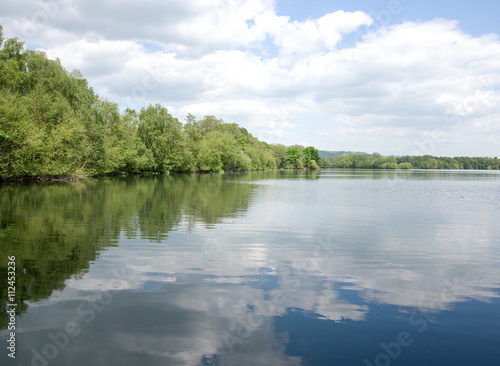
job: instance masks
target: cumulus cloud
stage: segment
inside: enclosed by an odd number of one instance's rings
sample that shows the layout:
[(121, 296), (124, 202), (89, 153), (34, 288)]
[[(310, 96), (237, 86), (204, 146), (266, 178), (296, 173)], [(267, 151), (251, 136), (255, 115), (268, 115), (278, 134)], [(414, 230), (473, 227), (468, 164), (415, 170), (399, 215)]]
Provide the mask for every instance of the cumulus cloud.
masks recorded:
[(342, 34), (352, 32), (362, 25), (368, 25), (372, 23), (372, 19), (367, 14), (360, 12), (349, 13), (342, 11), (327, 14), (319, 19), (309, 19), (303, 22), (295, 21), (291, 21), (289, 17), (285, 16), (278, 16), (272, 11), (268, 11), (256, 17), (256, 25), (273, 38), (273, 42), (280, 50), (282, 58), (285, 59), (294, 55), (308, 55), (328, 51), (332, 51), (337, 48), (337, 44), (341, 39)]
[[(418, 141), (423, 141), (435, 132), (446, 130), (448, 141), (438, 141), (430, 153), (454, 155), (494, 155), (499, 134), (500, 111), (498, 89), (500, 74), (497, 66), (500, 55), (500, 43), (496, 34), (474, 37), (462, 31), (457, 21), (440, 19), (423, 22), (409, 22), (377, 27), (370, 15), (362, 12), (335, 11), (318, 18), (299, 21), (277, 14), (273, 0), (195, 0), (187, 2), (146, 0), (109, 1), (85, 1), (55, 0), (35, 3), (23, 0), (6, 6), (0, 20), (9, 35), (17, 35), (28, 42), (28, 46), (45, 49), (50, 58), (59, 57), (68, 69), (79, 68), (100, 95), (117, 102), (123, 107), (139, 108), (149, 103), (161, 102), (182, 120), (188, 112), (198, 115), (213, 114), (246, 127), (255, 135), (273, 136), (272, 141), (291, 145), (301, 141), (309, 141), (319, 148), (334, 150), (350, 149), (400, 154), (418, 153)], [(268, 117), (276, 109), (287, 110), (286, 118)], [(356, 34), (356, 42), (347, 47), (341, 41)], [(273, 127), (278, 119), (283, 128)], [(476, 141), (470, 144), (460, 144), (464, 140)]]

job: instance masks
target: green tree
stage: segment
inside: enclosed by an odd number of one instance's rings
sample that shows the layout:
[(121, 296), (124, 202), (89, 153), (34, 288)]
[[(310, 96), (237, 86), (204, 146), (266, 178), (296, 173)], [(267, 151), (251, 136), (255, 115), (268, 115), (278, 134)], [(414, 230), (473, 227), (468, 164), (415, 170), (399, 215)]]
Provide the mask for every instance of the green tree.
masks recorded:
[(150, 105), (146, 108), (142, 108), (139, 114), (139, 124), (137, 133), (145, 145), (146, 149), (150, 150), (153, 156), (154, 161), (153, 170), (159, 172), (168, 171), (172, 170), (175, 171), (181, 170), (183, 164), (181, 151), (183, 137), (181, 133), (182, 124), (175, 118), (170, 115), (165, 107), (158, 104), (154, 106)]
[(273, 154), (275, 158), (276, 166), (278, 168), (286, 168), (287, 164), (288, 155), (287, 154), (288, 148), (281, 144), (272, 144), (271, 147)]
[(338, 157), (338, 158), (335, 165), (336, 168), (353, 168), (354, 166), (354, 164), (349, 154), (345, 154)]
[(399, 169), (399, 165), (397, 163), (391, 162), (385, 162), (387, 163), (383, 163), (380, 167), (382, 169)]
[(429, 155), (425, 155), (427, 156), (424, 156), (424, 161), (421, 163), (420, 168), (423, 169), (437, 169), (438, 167), (438, 160), (435, 158)]
[(134, 173), (152, 170), (154, 165), (154, 158), (151, 150), (146, 149), (144, 142), (137, 136), (137, 126), (139, 122), (134, 111), (127, 108), (123, 117), (119, 115), (118, 108), (116, 104), (101, 100), (101, 109), (105, 119), (105, 150), (104, 173)]
[(81, 174), (95, 174), (100, 172), (103, 153), (103, 130), (94, 112), (97, 98), (91, 89), (74, 73), (70, 74), (61, 66), (59, 61), (48, 60), (43, 52), (23, 51), (23, 44), (16, 39), (7, 39), (2, 45), (0, 54), (0, 176), (8, 177), (23, 176), (39, 176)]
[(321, 160), (318, 150), (313, 147), (314, 146), (310, 146), (305, 148), (303, 153), (304, 155), (304, 160), (305, 166), (311, 168), (315, 169), (319, 168), (319, 164)]
[(412, 169), (412, 167), (411, 163), (405, 162), (407, 163), (400, 163), (398, 167), (400, 168), (398, 169)]
[(287, 155), (289, 164), (295, 169), (302, 167), (303, 167), (302, 158), (303, 158), (303, 154), (301, 150), (298, 146), (292, 146), (294, 147), (289, 147), (287, 151)]
[(320, 166), (323, 168), (330, 168), (331, 166), (330, 160), (325, 157), (323, 157), (322, 159), (321, 157), (321, 162)]

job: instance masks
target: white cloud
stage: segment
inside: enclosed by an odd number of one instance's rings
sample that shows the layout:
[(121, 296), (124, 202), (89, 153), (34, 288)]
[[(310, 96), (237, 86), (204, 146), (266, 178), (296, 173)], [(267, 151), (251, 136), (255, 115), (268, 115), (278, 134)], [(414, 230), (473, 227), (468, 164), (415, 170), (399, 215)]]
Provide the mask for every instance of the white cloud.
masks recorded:
[[(199, 116), (212, 114), (248, 128), (255, 134), (274, 136), (272, 142), (294, 143), (310, 140), (318, 148), (342, 150), (348, 148), (386, 153), (405, 154), (418, 149), (414, 141), (424, 134), (443, 129), (453, 130), (456, 141), (468, 140), (483, 141), (471, 144), (439, 141), (440, 152), (449, 155), (494, 155), (496, 150), (491, 133), (498, 138), (498, 130), (476, 123), (486, 119), (495, 127), (500, 123), (500, 106), (498, 93), (500, 45), (497, 35), (471, 36), (460, 30), (458, 22), (440, 19), (424, 22), (406, 22), (376, 29), (370, 16), (362, 12), (335, 11), (318, 18), (299, 21), (276, 14), (274, 0), (227, 0), (178, 2), (174, 1), (65, 1), (53, 0), (51, 9), (27, 1), (6, 7), (0, 20), (8, 34), (22, 35), (33, 25), (37, 31), (27, 38), (29, 46), (45, 48), (51, 58), (59, 57), (67, 69), (80, 68), (98, 93), (121, 104), (137, 108), (148, 103), (162, 103), (181, 119), (189, 112)], [(274, 128), (268, 114), (278, 108), (287, 109), (286, 128)], [(364, 28), (370, 30), (351, 48), (341, 48), (341, 40)], [(466, 126), (475, 126), (473, 135), (464, 135), (472, 130)], [(344, 125), (349, 116), (349, 126)]]

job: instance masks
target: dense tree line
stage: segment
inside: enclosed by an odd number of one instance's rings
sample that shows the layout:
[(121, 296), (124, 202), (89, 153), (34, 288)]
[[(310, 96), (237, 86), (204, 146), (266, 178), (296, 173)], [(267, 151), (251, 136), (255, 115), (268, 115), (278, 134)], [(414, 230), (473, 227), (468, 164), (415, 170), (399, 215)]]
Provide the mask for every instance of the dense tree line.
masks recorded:
[(297, 145), (289, 147), (279, 144), (270, 145), (257, 139), (246, 130), (234, 123), (227, 123), (213, 116), (206, 116), (199, 121), (192, 115), (188, 115), (184, 124), (175, 118), (161, 105), (151, 105), (138, 111), (128, 109), (121, 114), (117, 105), (99, 97), (88, 84), (79, 71), (67, 72), (58, 59), (50, 61), (42, 51), (25, 50), (22, 42), (15, 38), (5, 39), (0, 25), (0, 178), (39, 177), (65, 177), (75, 175), (92, 175), (152, 172), (206, 172), (258, 170), (282, 168), (291, 169), (328, 167), (341, 168), (374, 168), (499, 169), (498, 159), (481, 158), (391, 157), (376, 155), (349, 154), (321, 159), (316, 148)]
[(166, 108), (158, 104), (143, 108), (138, 112), (127, 109), (122, 115), (117, 105), (101, 98), (97, 95), (78, 71), (67, 72), (58, 60), (49, 60), (43, 52), (28, 50), (15, 38), (4, 40), (0, 25), (0, 177), (36, 177), (151, 172), (178, 172), (239, 171), (284, 168), (318, 168), (319, 154), (313, 147), (270, 145), (258, 140), (245, 129), (234, 123), (225, 123), (213, 116), (207, 116), (200, 120), (189, 114), (184, 124), (169, 114)]
[(436, 157), (428, 155), (421, 156), (383, 157), (377, 153), (371, 155), (355, 154), (346, 154), (339, 156), (332, 156), (328, 158), (323, 157), (321, 160), (321, 167), (326, 168), (346, 168), (369, 169), (464, 169), (481, 169), (496, 170), (500, 169), (500, 159), (484, 157)]

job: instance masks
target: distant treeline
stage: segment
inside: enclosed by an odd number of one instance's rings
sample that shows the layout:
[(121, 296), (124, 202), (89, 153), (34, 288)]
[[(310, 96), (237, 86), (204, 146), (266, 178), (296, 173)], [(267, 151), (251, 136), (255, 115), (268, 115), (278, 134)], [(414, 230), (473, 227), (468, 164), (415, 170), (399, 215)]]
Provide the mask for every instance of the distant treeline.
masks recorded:
[(500, 169), (500, 159), (484, 157), (436, 157), (428, 155), (423, 156), (383, 157), (377, 153), (371, 155), (351, 154), (346, 154), (339, 156), (333, 156), (329, 158), (322, 158), (321, 163), (321, 167), (328, 168), (346, 168), (369, 169), (464, 169), (493, 169), (497, 170)]
[(320, 155), (314, 147), (271, 145), (260, 141), (243, 128), (234, 123), (225, 123), (212, 115), (199, 120), (189, 114), (184, 125), (170, 115), (165, 107), (158, 104), (143, 108), (139, 112), (128, 109), (121, 115), (117, 105), (97, 96), (79, 71), (67, 72), (57, 60), (49, 60), (43, 52), (24, 49), (24, 44), (15, 38), (5, 40), (0, 25), (0, 178), (39, 177), (65, 177), (75, 175), (90, 175), (149, 172), (179, 172), (240, 171), (285, 168), (319, 168)]
[(329, 158), (333, 156), (338, 156), (348, 154), (364, 155), (368, 156), (369, 154), (365, 152), (344, 151), (332, 151), (318, 150), (320, 157), (323, 158), (323, 157), (328, 159)]

